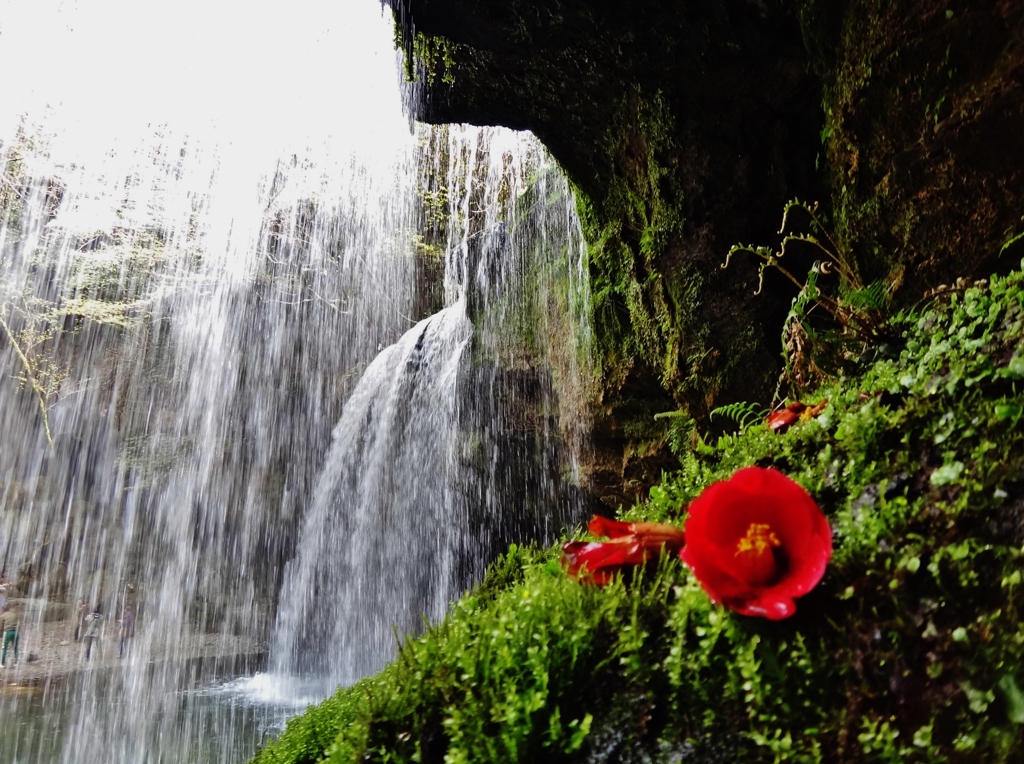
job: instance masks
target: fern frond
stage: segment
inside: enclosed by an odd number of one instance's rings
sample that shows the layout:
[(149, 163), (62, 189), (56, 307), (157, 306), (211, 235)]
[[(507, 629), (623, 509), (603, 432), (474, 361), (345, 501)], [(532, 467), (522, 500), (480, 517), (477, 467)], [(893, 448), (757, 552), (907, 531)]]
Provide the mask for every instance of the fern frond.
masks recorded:
[(878, 280), (861, 289), (844, 289), (841, 296), (843, 301), (856, 310), (881, 310), (885, 307), (888, 295), (886, 285), (883, 280)]
[(696, 421), (684, 410), (676, 410), (674, 411), (661, 412), (654, 415), (654, 420), (667, 420), (668, 424), (665, 436), (665, 441), (670, 451), (676, 456), (680, 458), (693, 447), (696, 433)]
[(722, 416), (736, 423), (742, 431), (750, 426), (764, 420), (768, 413), (767, 409), (754, 402), (737, 402), (716, 408), (709, 412), (709, 416), (712, 420), (716, 416)]
[(667, 411), (654, 414), (653, 418), (656, 420), (684, 418), (689, 418), (689, 414), (683, 410), (675, 410), (673, 411)]

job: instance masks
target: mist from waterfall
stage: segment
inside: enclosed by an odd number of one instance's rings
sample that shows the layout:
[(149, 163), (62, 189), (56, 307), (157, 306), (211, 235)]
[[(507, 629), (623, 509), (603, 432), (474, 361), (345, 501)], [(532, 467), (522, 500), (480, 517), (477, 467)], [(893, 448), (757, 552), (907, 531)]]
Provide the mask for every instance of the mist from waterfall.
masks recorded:
[[(510, 541), (544, 539), (580, 516), (575, 459), (585, 445), (588, 333), (584, 249), (568, 188), (532, 137), (501, 130), (410, 126), (390, 20), (369, 0), (299, 1), (274, 14), (186, 0), (159, 16), (128, 0), (6, 0), (0, 12), (0, 67), (12, 77), (0, 107), (0, 488), (0, 578), (11, 581), (6, 597), (22, 611), (21, 664), (0, 675), (0, 760), (46, 762), (237, 761), (297, 709), (378, 668), (394, 654), (396, 635), (414, 633), (481, 575), (487, 562)], [(74, 634), (79, 601), (100, 607), (103, 630), (89, 662)], [(121, 659), (116, 629), (126, 604), (136, 612), (135, 634)]]

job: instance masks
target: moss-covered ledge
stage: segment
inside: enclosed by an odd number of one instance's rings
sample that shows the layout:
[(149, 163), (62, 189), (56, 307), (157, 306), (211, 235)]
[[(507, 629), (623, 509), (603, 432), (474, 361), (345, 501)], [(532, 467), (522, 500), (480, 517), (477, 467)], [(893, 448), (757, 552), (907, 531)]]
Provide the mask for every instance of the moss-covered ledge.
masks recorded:
[(682, 408), (699, 420), (721, 403), (771, 397), (779, 369), (778, 336), (794, 289), (780, 278), (755, 299), (753, 270), (717, 268), (732, 243), (770, 243), (784, 202), (793, 197), (821, 201), (840, 248), (865, 284), (882, 279), (898, 304), (913, 304), (929, 287), (1012, 268), (1021, 255), (1002, 246), (1024, 231), (1024, 8), (1018, 3), (977, 0), (698, 0), (687, 3), (519, 0), (389, 0), (408, 50), (419, 50), (425, 82), (420, 119), (432, 122), (462, 121), (530, 129), (545, 143), (578, 187), (589, 242), (596, 345), (602, 375), (590, 483), (610, 504), (631, 500), (672, 463), (652, 414)]
[(835, 552), (823, 582), (799, 602), (796, 616), (777, 623), (745, 618), (713, 605), (678, 559), (664, 559), (603, 589), (570, 580), (557, 564), (558, 551), (514, 548), (492, 566), (483, 584), (455, 605), (443, 623), (404, 644), (399, 658), (382, 673), (350, 687), (288, 724), (286, 731), (255, 758), (261, 764), (306, 762), (753, 761), (1012, 762), (1024, 757), (1024, 586), (1024, 274), (945, 293), (904, 320), (900, 356), (877, 361), (856, 376), (819, 391), (831, 401), (819, 416), (780, 435), (759, 424), (694, 449), (627, 517), (681, 523), (688, 502), (710, 484), (749, 464), (777, 467), (809, 489), (833, 524)]

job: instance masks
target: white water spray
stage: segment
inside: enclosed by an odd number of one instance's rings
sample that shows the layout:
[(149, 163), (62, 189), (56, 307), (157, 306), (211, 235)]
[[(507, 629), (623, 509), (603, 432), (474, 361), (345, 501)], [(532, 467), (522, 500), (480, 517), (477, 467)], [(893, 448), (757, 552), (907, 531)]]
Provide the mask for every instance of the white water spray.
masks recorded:
[[(10, 599), (23, 613), (20, 666), (4, 671), (4, 687), (36, 683), (38, 698), (0, 693), (0, 759), (62, 761), (237, 760), (259, 739), (241, 723), (197, 743), (196, 728), (210, 721), (207, 701), (180, 692), (214, 670), (236, 670), (265, 651), (279, 581), (341, 406), (364, 365), (413, 323), (415, 142), (404, 113), (389, 20), (371, 2), (293, 3), (286, 14), (226, 3), (188, 3), (165, 8), (121, 2), (33, 2), (5, 2), (0, 13), (0, 69), (8, 75), (0, 122), (3, 227), (0, 231), (0, 367), (0, 421), (6, 445), (0, 457), (0, 574), (11, 580)], [(83, 598), (103, 612), (101, 636), (88, 664), (74, 634), (74, 605)], [(137, 611), (136, 632), (126, 657), (119, 659), (118, 621), (126, 603)], [(62, 717), (54, 740), (42, 720), (53, 712)], [(233, 747), (232, 729), (247, 738), (243, 749)]]
[[(297, 704), (378, 668), (393, 654), (395, 638), (435, 619), (507, 541), (549, 537), (579, 511), (570, 486), (581, 437), (587, 334), (582, 240), (564, 183), (541, 171), (546, 159), (530, 136), (460, 127), (432, 135), (431, 167), (418, 166), (391, 44), (391, 25), (368, 0), (293, 4), (285, 10), (209, 2), (177, 4), (170, 19), (136, 2), (6, 2), (0, 8), (0, 71), (16, 72), (0, 108), (0, 318), (0, 429), (0, 569), (23, 616), (21, 665), (0, 677), (0, 759), (45, 762), (236, 761)], [(76, 603), (84, 599), (102, 609), (104, 632), (89, 663), (74, 636)], [(444, 260), (444, 309), (419, 323), (430, 290), (415, 277)], [(441, 202), (436, 241), (420, 240), (416, 183)], [(215, 675), (252, 670), (270, 645), (276, 674), (211, 684)], [(128, 603), (137, 613), (136, 634), (118, 659), (117, 620)], [(5, 691), (36, 680), (34, 696)]]

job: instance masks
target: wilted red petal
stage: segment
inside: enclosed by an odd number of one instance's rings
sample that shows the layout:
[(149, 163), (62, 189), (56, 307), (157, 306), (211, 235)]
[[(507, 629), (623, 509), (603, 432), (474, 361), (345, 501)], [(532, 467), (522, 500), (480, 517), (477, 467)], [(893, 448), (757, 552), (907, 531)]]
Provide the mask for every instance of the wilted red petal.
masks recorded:
[(799, 421), (806, 421), (817, 416), (824, 409), (828, 402), (827, 397), (818, 403), (811, 406), (798, 401), (789, 404), (784, 408), (769, 414), (765, 421), (769, 428), (774, 431), (782, 431)]
[(799, 415), (786, 408), (772, 413), (767, 417), (766, 422), (769, 428), (774, 431), (778, 430), (782, 430), (787, 428), (799, 420)]
[(665, 524), (638, 522), (632, 524), (634, 528), (634, 535), (640, 539), (647, 546), (665, 547), (674, 550), (682, 547), (685, 543), (685, 534), (682, 528)]
[(588, 527), (592, 534), (610, 536), (613, 540), (606, 542), (569, 542), (563, 545), (562, 561), (569, 574), (600, 584), (608, 583), (618, 571), (624, 567), (643, 564), (660, 553), (664, 547), (674, 552), (683, 546), (685, 537), (682, 529), (669, 525), (654, 523), (625, 523), (594, 515)]
[(587, 528), (594, 536), (606, 536), (613, 539), (634, 536), (646, 544), (664, 544), (671, 547), (682, 546), (684, 542), (685, 536), (682, 528), (665, 524), (644, 522), (628, 523), (594, 515)]
[(626, 565), (637, 565), (647, 561), (650, 551), (646, 549), (633, 537), (624, 537), (608, 542), (568, 542), (563, 547), (563, 563), (571, 576), (590, 576), (596, 583), (606, 583), (612, 574)]
[(634, 539), (626, 537), (621, 539), (605, 542), (570, 542), (563, 546), (563, 552), (572, 567), (578, 569), (585, 564), (591, 572), (599, 568), (613, 565), (638, 564), (645, 561), (643, 557), (644, 550), (640, 543)]
[(778, 620), (792, 615), (796, 608), (794, 599), (807, 593), (820, 581), (831, 555), (832, 547), (830, 526), (815, 502), (803, 488), (777, 470), (751, 467), (739, 471), (731, 478), (708, 487), (692, 504), (685, 528), (688, 542), (680, 554), (712, 599), (742, 614)]
[(598, 515), (593, 515), (588, 527), (589, 532), (596, 536), (605, 536), (613, 539), (633, 534), (633, 524), (611, 519)]

